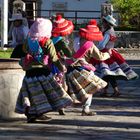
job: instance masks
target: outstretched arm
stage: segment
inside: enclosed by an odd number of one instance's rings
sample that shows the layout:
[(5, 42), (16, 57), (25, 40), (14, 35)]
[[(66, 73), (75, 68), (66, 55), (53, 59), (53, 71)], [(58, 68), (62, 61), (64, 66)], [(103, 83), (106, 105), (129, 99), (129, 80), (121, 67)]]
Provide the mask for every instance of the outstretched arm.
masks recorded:
[(53, 63), (58, 67), (60, 71), (65, 72), (66, 70), (65, 66), (60, 62), (57, 56), (55, 48), (51, 40), (47, 42), (49, 43), (45, 46), (47, 46), (47, 51), (49, 52), (47, 52), (49, 55), (52, 62)]
[(108, 34), (106, 34), (105, 33), (104, 38), (103, 40), (99, 42), (98, 46), (97, 46), (99, 50), (101, 50), (105, 48), (110, 39), (110, 35)]
[(93, 45), (90, 51), (91, 51), (91, 56), (90, 57), (96, 58), (98, 60), (105, 60), (109, 58), (110, 58), (110, 54), (107, 52), (104, 53), (99, 50), (95, 45)]

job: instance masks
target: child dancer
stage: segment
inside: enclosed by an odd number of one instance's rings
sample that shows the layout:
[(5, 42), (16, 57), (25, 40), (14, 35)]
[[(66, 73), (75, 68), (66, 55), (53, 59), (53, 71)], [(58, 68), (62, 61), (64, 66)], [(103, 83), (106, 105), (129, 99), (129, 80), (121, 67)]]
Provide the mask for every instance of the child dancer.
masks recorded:
[(93, 57), (99, 60), (105, 60), (111, 57), (109, 53), (104, 53), (100, 52), (93, 42), (94, 41), (99, 41), (103, 39), (102, 33), (100, 32), (98, 26), (97, 28), (97, 25), (95, 29), (93, 29), (88, 26), (85, 28), (80, 28), (79, 35), (79, 37), (75, 39), (74, 48), (75, 52), (73, 55), (73, 59), (67, 59), (66, 61), (69, 66), (67, 68), (67, 73), (66, 73), (68, 88), (68, 92), (81, 102), (83, 106), (82, 113), (83, 116), (87, 116), (94, 115), (97, 113), (95, 112), (91, 112), (90, 110), (90, 106), (92, 101), (92, 97), (94, 93), (95, 93), (106, 86), (108, 84), (93, 73), (95, 72), (92, 72), (96, 69), (93, 66), (88, 63), (91, 58)]
[(91, 62), (96, 68), (95, 74), (96, 74), (100, 77), (104, 79), (108, 84), (104, 89), (103, 94), (102, 92), (101, 96), (107, 96), (108, 98), (108, 91), (107, 91), (109, 83), (110, 83), (113, 88), (114, 92), (111, 96), (116, 97), (120, 95), (119, 88), (118, 90), (117, 80), (130, 80), (138, 78), (138, 76), (130, 67), (122, 56), (114, 49), (114, 45), (117, 38), (115, 34), (114, 27), (115, 25), (116, 27), (116, 21), (112, 16), (108, 15), (109, 16), (103, 17), (103, 26), (104, 32), (103, 30), (104, 39), (101, 41), (100, 41), (98, 46), (97, 47), (103, 52), (109, 52), (107, 51), (111, 50), (112, 54), (110, 59), (103, 61), (99, 61), (95, 59), (92, 59)]
[(20, 92), (18, 97), (15, 111), (18, 113), (24, 113), (27, 117), (27, 122), (33, 122), (37, 119), (45, 120), (49, 119), (48, 117), (43, 114), (54, 110), (56, 110), (57, 111), (67, 106), (71, 105), (72, 102), (70, 97), (62, 87), (56, 81), (53, 74), (52, 74), (50, 69), (49, 68), (50, 63), (56, 65), (60, 72), (64, 73), (67, 71), (66, 70), (65, 66), (61, 64), (56, 54), (56, 51), (51, 39), (52, 24), (50, 20), (42, 18), (37, 18), (35, 22), (32, 25), (30, 29), (29, 34), (27, 38), (27, 41), (24, 46), (24, 50), (26, 54), (26, 56), (25, 57), (21, 59), (20, 63), (23, 68), (26, 72)]

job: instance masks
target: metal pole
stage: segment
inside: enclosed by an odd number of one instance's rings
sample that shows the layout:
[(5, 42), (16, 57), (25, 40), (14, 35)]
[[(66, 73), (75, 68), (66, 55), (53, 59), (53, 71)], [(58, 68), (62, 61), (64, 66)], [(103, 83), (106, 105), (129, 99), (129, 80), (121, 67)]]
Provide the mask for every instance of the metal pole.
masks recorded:
[(6, 45), (8, 42), (8, 0), (2, 0), (1, 11), (1, 46), (3, 49), (5, 43)]

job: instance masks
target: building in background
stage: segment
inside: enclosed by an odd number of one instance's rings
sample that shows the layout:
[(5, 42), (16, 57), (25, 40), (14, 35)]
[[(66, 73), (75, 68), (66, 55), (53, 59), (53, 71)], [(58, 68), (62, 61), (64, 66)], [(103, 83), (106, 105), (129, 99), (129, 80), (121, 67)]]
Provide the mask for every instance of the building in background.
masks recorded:
[[(41, 9), (44, 10), (50, 10), (50, 12), (44, 12), (46, 11), (41, 12), (41, 16), (46, 16), (48, 17), (54, 15), (52, 14), (61, 13), (64, 17), (71, 18), (73, 20), (75, 20), (75, 17), (78, 18), (77, 22), (80, 23), (89, 19), (93, 18), (99, 20), (101, 16), (101, 4), (106, 2), (106, 0), (60, 0), (42, 0)], [(56, 10), (58, 11), (53, 11)]]
[(9, 0), (9, 10), (12, 14), (14, 10), (13, 4), (14, 6), (14, 3), (17, 3), (21, 1), (25, 3), (25, 6), (23, 8), (25, 11), (27, 15), (28, 20), (29, 19), (33, 19), (39, 15), (40, 13), (41, 0)]
[[(33, 20), (37, 17), (44, 17), (48, 18), (53, 15), (57, 13), (59, 13), (63, 15), (63, 16), (72, 20), (77, 24), (80, 24), (94, 18), (95, 19), (100, 20), (103, 10), (104, 9), (108, 9), (108, 7), (104, 8), (101, 8), (103, 4), (109, 4), (107, 0), (22, 0), (23, 2), (25, 2), (25, 9), (27, 16), (27, 17), (29, 20)], [(9, 15), (12, 14), (13, 8), (13, 2), (16, 1), (21, 1), (21, 0), (13, 0), (9, 0)], [(117, 14), (113, 14), (117, 20), (118, 17)]]
[[(73, 21), (75, 18), (75, 17), (79, 19), (78, 22), (79, 22), (90, 19), (91, 18), (99, 19), (101, 16), (101, 6), (102, 4), (107, 2), (107, 0), (21, 0), (25, 3), (27, 14), (28, 19), (33, 19), (36, 17), (47, 17), (47, 18), (57, 13), (59, 13), (68, 18), (71, 18)], [(14, 0), (9, 0), (9, 10), (12, 11), (13, 7), (12, 3), (13, 3)], [(19, 0), (15, 0), (17, 1)]]

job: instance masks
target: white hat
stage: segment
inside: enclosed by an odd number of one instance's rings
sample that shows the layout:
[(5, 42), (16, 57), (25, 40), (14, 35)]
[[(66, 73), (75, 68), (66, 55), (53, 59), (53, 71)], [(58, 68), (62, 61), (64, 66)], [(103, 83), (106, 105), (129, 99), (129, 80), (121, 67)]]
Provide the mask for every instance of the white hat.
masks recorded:
[(24, 17), (23, 19), (22, 14), (18, 13), (15, 14), (14, 15), (13, 13), (12, 18), (8, 19), (11, 21), (20, 20), (24, 20)]
[(49, 19), (41, 18), (37, 18), (30, 28), (29, 34), (31, 38), (39, 38), (37, 39), (44, 37), (50, 38), (51, 37), (52, 27), (52, 23)]
[(116, 19), (114, 18), (110, 15), (107, 16), (102, 18), (104, 19), (109, 23), (114, 26), (118, 26), (116, 24)]

